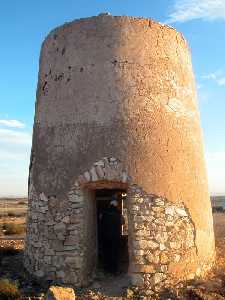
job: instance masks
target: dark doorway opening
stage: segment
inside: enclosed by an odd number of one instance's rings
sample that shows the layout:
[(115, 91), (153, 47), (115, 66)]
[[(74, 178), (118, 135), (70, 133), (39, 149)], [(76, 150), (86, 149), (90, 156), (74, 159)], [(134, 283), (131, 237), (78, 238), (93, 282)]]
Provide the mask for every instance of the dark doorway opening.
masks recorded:
[(97, 268), (107, 272), (115, 274), (127, 273), (128, 269), (129, 260), (128, 247), (128, 227), (127, 212), (126, 189), (100, 189), (95, 191), (96, 202), (97, 222), (97, 254), (98, 252)]

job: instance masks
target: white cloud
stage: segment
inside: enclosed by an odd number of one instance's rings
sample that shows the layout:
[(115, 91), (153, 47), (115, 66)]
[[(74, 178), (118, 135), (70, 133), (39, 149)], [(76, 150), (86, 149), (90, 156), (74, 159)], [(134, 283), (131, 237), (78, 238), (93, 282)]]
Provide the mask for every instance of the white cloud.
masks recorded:
[(169, 24), (179, 22), (184, 22), (196, 19), (212, 20), (221, 19), (225, 20), (225, 0), (175, 0), (175, 2), (169, 15), (169, 19), (165, 22)]
[(204, 104), (209, 102), (210, 100), (210, 96), (208, 92), (208, 91), (203, 88), (197, 90), (197, 93), (198, 97), (197, 95), (198, 102), (201, 108), (201, 104), (203, 104), (204, 102)]
[(17, 131), (9, 129), (6, 129), (0, 128), (0, 142), (8, 143), (12, 144), (29, 145), (31, 144), (31, 136), (29, 133), (25, 132)]
[(225, 151), (222, 151), (220, 152), (207, 153), (206, 155), (206, 159), (207, 157), (208, 161), (224, 161), (225, 163)]
[(203, 77), (201, 78), (211, 80), (209, 79), (214, 80), (217, 78), (216, 73), (211, 73), (209, 74), (201, 76)]
[(0, 125), (3, 125), (9, 127), (20, 128), (24, 128), (25, 126), (25, 124), (17, 120), (12, 120), (0, 119)]
[(199, 90), (203, 88), (203, 84), (199, 84), (198, 82), (197, 87), (198, 91)]
[(222, 86), (225, 85), (225, 77), (221, 77), (223, 78), (218, 79), (218, 85)]
[(21, 148), (17, 148), (16, 151), (13, 151), (13, 148), (5, 147), (8, 149), (0, 149), (0, 168), (2, 168), (2, 166), (6, 167), (8, 166), (8, 162), (15, 161), (21, 161), (26, 160), (30, 153), (30, 148), (26, 146), (26, 147)]
[(0, 173), (0, 197), (11, 196), (27, 196), (28, 182), (28, 167), (24, 168), (20, 166), (16, 166), (13, 170), (13, 168), (5, 174)]
[(208, 75), (203, 75), (201, 78), (205, 80), (210, 80), (214, 81), (217, 85), (222, 86), (224, 86), (225, 84), (225, 72), (221, 70), (218, 70), (213, 73), (207, 74)]
[(24, 126), (21, 122), (14, 120), (5, 120), (0, 120), (0, 125), (5, 126), (11, 127), (15, 127), (15, 129), (4, 128), (0, 128), (0, 196), (15, 195), (26, 195), (27, 191), (27, 182), (29, 165), (31, 142), (31, 133), (21, 130)]
[(24, 130), (25, 124), (17, 120), (12, 119), (8, 119), (5, 115), (0, 118), (0, 196), (15, 195), (27, 195), (27, 184), (29, 165), (32, 136), (30, 132)]

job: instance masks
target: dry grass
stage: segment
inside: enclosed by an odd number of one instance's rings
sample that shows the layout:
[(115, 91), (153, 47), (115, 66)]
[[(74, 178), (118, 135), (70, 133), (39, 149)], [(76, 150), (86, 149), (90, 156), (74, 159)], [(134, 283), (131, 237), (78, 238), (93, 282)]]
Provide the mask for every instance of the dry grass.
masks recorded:
[(5, 235), (17, 235), (24, 236), (25, 232), (26, 222), (27, 202), (27, 198), (0, 198), (0, 236), (2, 237)]
[(24, 234), (26, 230), (26, 226), (23, 224), (6, 223), (2, 225), (2, 231), (3, 231), (5, 235), (19, 235)]
[(26, 215), (27, 209), (27, 199), (25, 198), (0, 198), (0, 216), (1, 218), (10, 217), (21, 217)]
[(1, 279), (0, 280), (0, 299), (3, 300), (14, 300), (21, 299), (21, 295), (17, 286), (16, 283), (13, 282), (7, 279), (3, 279), (5, 278)]

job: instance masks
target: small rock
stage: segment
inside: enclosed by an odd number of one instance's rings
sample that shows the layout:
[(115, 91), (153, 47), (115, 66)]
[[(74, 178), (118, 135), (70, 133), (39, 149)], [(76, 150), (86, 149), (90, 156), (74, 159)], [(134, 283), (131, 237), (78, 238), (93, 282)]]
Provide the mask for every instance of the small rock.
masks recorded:
[(87, 170), (84, 174), (85, 179), (88, 181), (90, 181), (91, 177), (89, 172)]
[(57, 286), (51, 286), (47, 292), (47, 294), (45, 296), (45, 300), (74, 300), (76, 299), (74, 291), (72, 288), (61, 287)]
[(105, 166), (104, 161), (101, 160), (93, 164), (96, 166), (99, 166), (104, 167)]
[(160, 198), (159, 198), (155, 199), (155, 201), (156, 205), (160, 206), (164, 206), (165, 205), (164, 201)]
[(173, 216), (174, 214), (174, 207), (166, 207), (165, 209), (165, 213), (166, 215), (170, 215)]
[(122, 173), (122, 182), (125, 183), (127, 182), (128, 178), (128, 176), (126, 172), (124, 170)]
[(138, 274), (131, 274), (131, 279), (132, 285), (137, 286), (142, 286), (144, 284), (144, 280), (142, 275)]
[(126, 292), (126, 295), (127, 299), (133, 299), (134, 295), (134, 292), (132, 291), (133, 290), (128, 288)]
[(44, 272), (40, 270), (39, 270), (35, 272), (35, 276), (39, 277), (43, 277), (44, 276)]
[(170, 242), (170, 245), (171, 249), (180, 249), (181, 245), (180, 242)]
[(160, 243), (160, 250), (162, 251), (166, 249), (165, 245), (162, 243)]
[(181, 257), (179, 256), (181, 255), (175, 254), (174, 254), (173, 258), (174, 262), (179, 262)]
[(112, 15), (108, 12), (103, 12), (105, 13), (101, 13), (97, 16), (110, 16)]
[(98, 179), (98, 175), (97, 177), (96, 171), (94, 167), (92, 167), (90, 171), (91, 175), (91, 180), (93, 181), (97, 181)]
[(58, 232), (62, 232), (65, 231), (66, 227), (64, 223), (56, 223), (58, 224), (54, 225), (54, 231), (58, 233)]
[(168, 263), (169, 262), (169, 258), (167, 254), (164, 252), (162, 252), (160, 259), (161, 263), (164, 264)]
[(154, 254), (154, 255), (151, 253), (148, 254), (147, 255), (146, 253), (145, 258), (148, 262), (158, 264), (159, 262), (159, 255)]
[(102, 167), (101, 166), (97, 166), (95, 167), (96, 171), (97, 174), (100, 179), (104, 178), (105, 175)]
[(43, 201), (48, 202), (48, 199), (43, 192), (40, 194), (40, 200)]
[(70, 223), (70, 217), (69, 216), (65, 216), (62, 220), (63, 223)]
[(184, 217), (188, 216), (185, 210), (185, 209), (180, 208), (176, 208), (176, 212), (179, 216)]
[(155, 285), (161, 282), (165, 277), (166, 276), (162, 273), (155, 273), (152, 278), (151, 280), (153, 285)]

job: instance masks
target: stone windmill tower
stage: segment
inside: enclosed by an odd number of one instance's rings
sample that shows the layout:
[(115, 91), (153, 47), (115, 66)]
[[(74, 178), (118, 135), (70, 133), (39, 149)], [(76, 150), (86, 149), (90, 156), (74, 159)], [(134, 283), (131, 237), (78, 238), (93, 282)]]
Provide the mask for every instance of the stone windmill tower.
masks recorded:
[(178, 280), (191, 278), (202, 275), (210, 268), (214, 257), (214, 239), (211, 209), (209, 198), (195, 88), (190, 55), (187, 44), (182, 35), (171, 28), (147, 19), (128, 17), (115, 17), (105, 14), (75, 21), (66, 24), (52, 31), (43, 43), (41, 53), (29, 181), (29, 199), (28, 222), (25, 256), (25, 264), (28, 270), (37, 276), (50, 280), (81, 286), (87, 284), (99, 264), (100, 242), (99, 216), (113, 194), (117, 195), (121, 213), (127, 216), (128, 242), (124, 244), (129, 254), (126, 271), (130, 276), (133, 284), (138, 285), (148, 284), (153, 288)]

